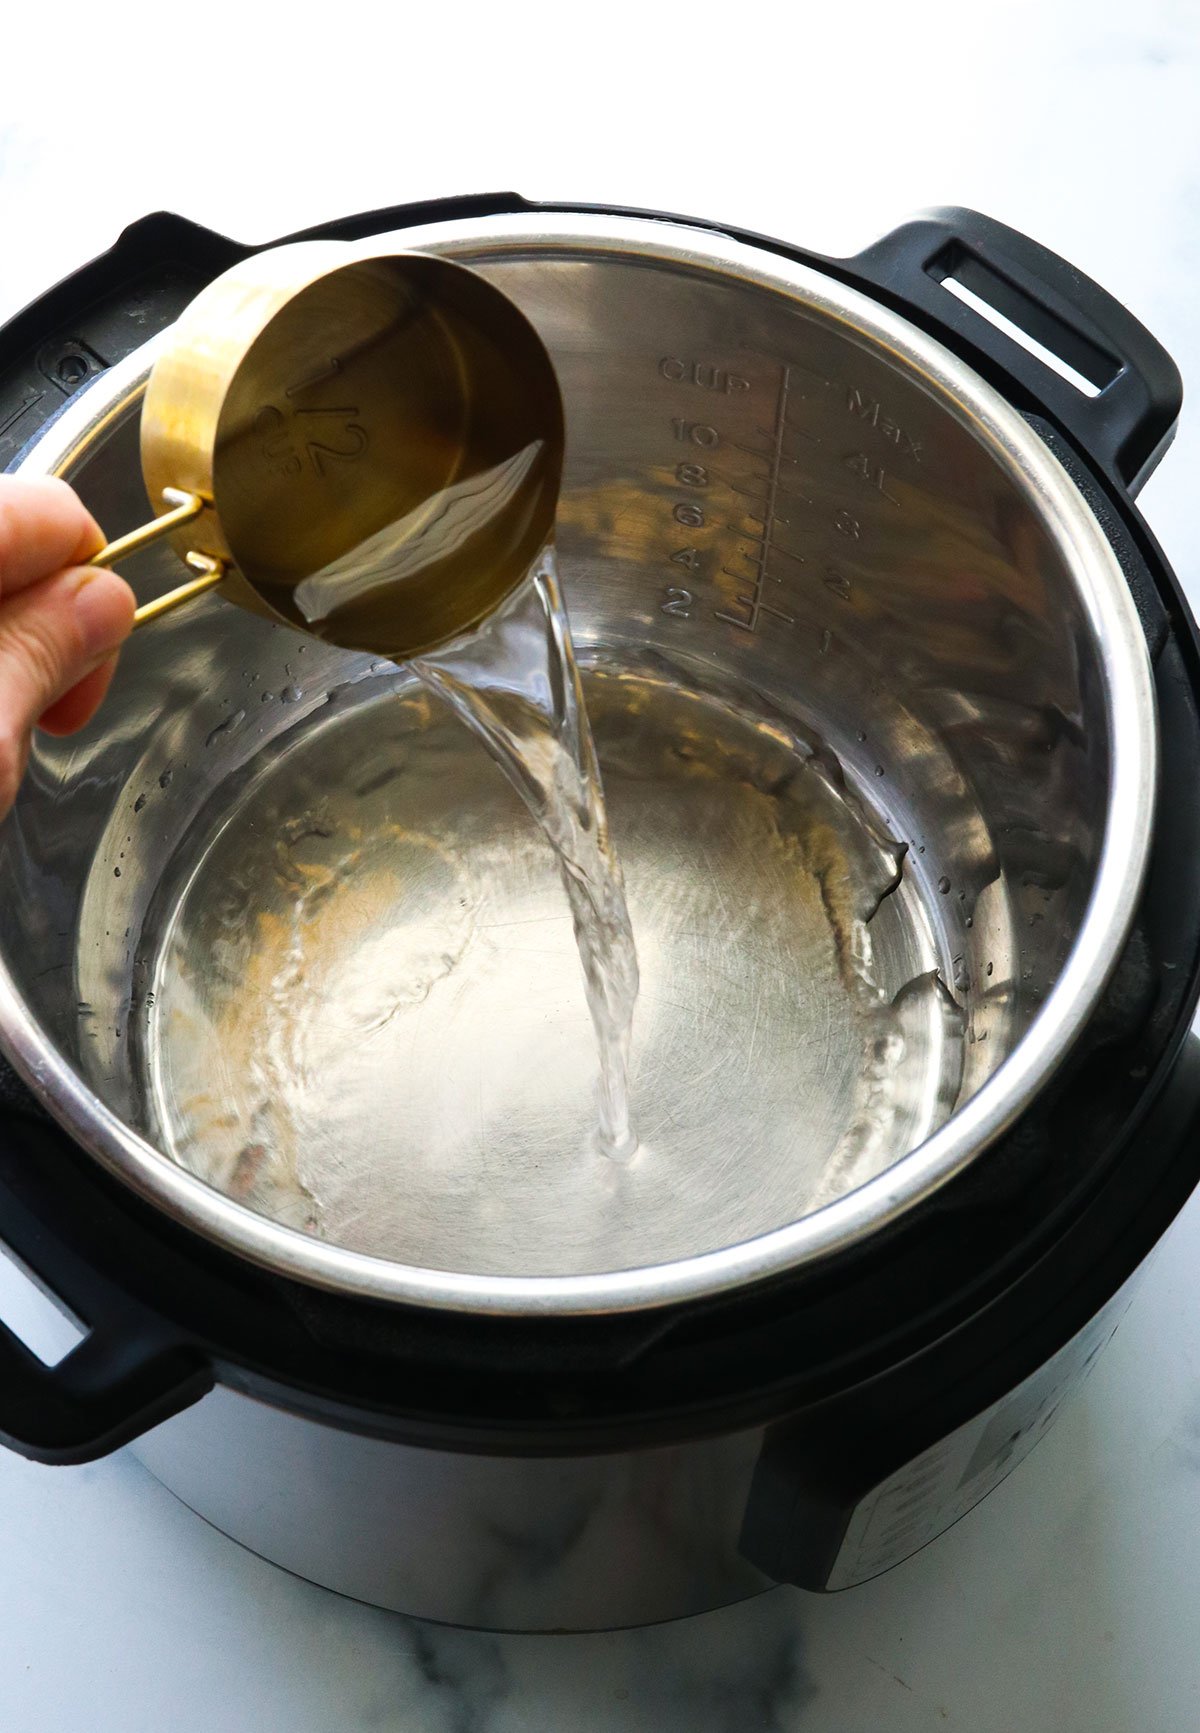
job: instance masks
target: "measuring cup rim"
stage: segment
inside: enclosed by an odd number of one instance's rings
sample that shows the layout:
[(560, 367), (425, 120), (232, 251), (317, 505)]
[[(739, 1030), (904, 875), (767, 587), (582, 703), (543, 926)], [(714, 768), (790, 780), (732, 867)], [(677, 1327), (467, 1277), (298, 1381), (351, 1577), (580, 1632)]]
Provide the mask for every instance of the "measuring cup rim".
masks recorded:
[[(459, 311), (507, 356), (517, 353), (516, 371), (531, 387), (524, 401), (538, 404), (536, 426), (543, 454), (527, 538), (542, 546), (552, 534), (562, 477), (565, 413), (556, 368), (536, 327), (499, 287), (470, 267), (418, 249), (303, 240), (254, 254), (220, 275), (189, 304), (157, 352), (144, 395), (140, 443), (143, 477), (155, 512), (168, 485), (206, 502), (200, 517), (166, 533), (181, 558), (193, 553), (220, 563), (227, 573), (224, 595), (291, 627), (298, 624), (271, 599), (277, 586), (227, 508), (228, 463), (222, 460), (231, 414), (239, 380), (255, 374), (256, 358), (279, 341), (277, 323), (301, 300), (342, 274), (383, 269), (389, 282), (414, 287), (444, 329), (446, 352), (458, 358), (463, 415), (471, 421), (481, 396), (463, 367), (458, 337), (445, 316)], [(446, 616), (436, 635), (405, 645), (404, 654), (422, 653), (472, 628), (519, 583), (526, 567), (515, 562), (484, 600), (464, 591), (458, 609), (450, 586), (439, 591)], [(375, 463), (373, 485), (377, 490), (380, 471)], [(479, 317), (482, 297), (487, 319)]]

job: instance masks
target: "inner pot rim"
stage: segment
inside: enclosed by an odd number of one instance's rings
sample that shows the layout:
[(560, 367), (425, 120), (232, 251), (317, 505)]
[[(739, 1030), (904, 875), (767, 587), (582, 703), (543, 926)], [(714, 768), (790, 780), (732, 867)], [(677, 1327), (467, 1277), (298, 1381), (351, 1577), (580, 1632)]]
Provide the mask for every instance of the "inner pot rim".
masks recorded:
[[(915, 376), (1006, 470), (1046, 529), (1079, 598), (1103, 677), (1111, 768), (1103, 840), (1089, 901), (1066, 964), (1030, 1027), (990, 1078), (927, 1139), (879, 1176), (801, 1220), (732, 1246), (663, 1264), (596, 1274), (552, 1277), (480, 1275), (405, 1265), (314, 1239), (233, 1201), (169, 1160), (110, 1111), (46, 1037), (0, 956), (0, 1045), (50, 1114), (115, 1176), (183, 1225), (275, 1272), (336, 1292), (451, 1311), (545, 1317), (645, 1310), (725, 1292), (829, 1258), (911, 1209), (962, 1171), (1007, 1129), (1060, 1065), (1091, 1015), (1129, 932), (1146, 869), (1157, 780), (1157, 725), (1149, 656), (1134, 605), (1113, 550), (1085, 501), (1053, 455), (1010, 405), (953, 353), (865, 295), (767, 251), (673, 222), (572, 214), (548, 214), (425, 225), (358, 243), (373, 252), (390, 243), (480, 262), (551, 251), (560, 258), (597, 255), (713, 273), (752, 289), (784, 295), (823, 318), (871, 340), (890, 362)], [(17, 468), (38, 475), (65, 473), (139, 400), (157, 341), (153, 338), (72, 400), (24, 454)]]

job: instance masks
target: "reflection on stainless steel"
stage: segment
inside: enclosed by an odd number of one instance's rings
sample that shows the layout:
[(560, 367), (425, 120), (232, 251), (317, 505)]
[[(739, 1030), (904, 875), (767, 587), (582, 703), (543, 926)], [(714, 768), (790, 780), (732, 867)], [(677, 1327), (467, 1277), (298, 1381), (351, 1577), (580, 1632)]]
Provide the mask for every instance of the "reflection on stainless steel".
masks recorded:
[(337, 611), (370, 603), (435, 562), (461, 555), (474, 538), (482, 538), (494, 517), (512, 505), (543, 449), (543, 441), (534, 441), (498, 464), (444, 486), (431, 502), (423, 500), (401, 519), (387, 525), (346, 554), (303, 579), (294, 588), (294, 600), (299, 616), (310, 625), (322, 621)]
[(491, 1456), (406, 1447), (317, 1424), (219, 1386), (201, 1402), (138, 1440), (133, 1452), (194, 1510), (262, 1556), (359, 1600), (443, 1622), (482, 1629), (534, 1631), (608, 1629), (697, 1613), (774, 1587), (739, 1551), (740, 1529), (764, 1433), (760, 1429), (617, 1455), (552, 1458)]
[[(979, 1154), (1060, 1061), (1096, 999), (1123, 939), (1142, 873), (1155, 772), (1153, 712), (1144, 647), (1112, 553), (1078, 495), (1023, 422), (953, 359), (881, 309), (811, 273), (714, 236), (615, 218), (491, 219), (403, 236), (478, 266), (513, 297), (547, 342), (562, 381), (570, 425), (558, 552), (573, 628), (596, 697), (598, 737), (647, 985), (634, 1051), (636, 1099), (651, 1131), (645, 1160), (606, 1172), (604, 1209), (584, 1208), (572, 1140), (587, 1090), (567, 1087), (587, 1045), (570, 939), (550, 865), (485, 757), (426, 717), (400, 677), (207, 599), (131, 647), (102, 720), (81, 741), (40, 741), (19, 807), (0, 837), (0, 1022), (18, 1059), (88, 1146), (175, 1214), (266, 1262), (323, 1283), (443, 1305), (544, 1311), (644, 1305), (729, 1286), (824, 1254), (871, 1231)], [(96, 383), (29, 454), (30, 467), (68, 472), (112, 534), (137, 520), (136, 361)], [(254, 1140), (216, 1123), (235, 1083), (248, 1113), (276, 986), (291, 965), (306, 971), (308, 1006), (271, 1028), (300, 1055), (291, 1093), (258, 1081), (278, 1143), (259, 1168), (242, 1153)], [(245, 1031), (245, 1068), (215, 1089), (211, 1132), (187, 1144), (206, 1023)], [(230, 1194), (208, 1187), (138, 1134), (141, 1125)], [(130, 573), (162, 588), (164, 555), (147, 550)], [(367, 1082), (362, 1047), (373, 1040), (389, 1055)], [(451, 1063), (474, 1043), (483, 1047), (473, 1080)], [(553, 1048), (538, 1077), (529, 1067), (535, 1036)], [(373, 1150), (390, 1178), (363, 1189)], [(232, 945), (224, 988), (216, 934)], [(548, 1157), (551, 1113), (565, 1158)], [(287, 839), (311, 808), (319, 828)]]

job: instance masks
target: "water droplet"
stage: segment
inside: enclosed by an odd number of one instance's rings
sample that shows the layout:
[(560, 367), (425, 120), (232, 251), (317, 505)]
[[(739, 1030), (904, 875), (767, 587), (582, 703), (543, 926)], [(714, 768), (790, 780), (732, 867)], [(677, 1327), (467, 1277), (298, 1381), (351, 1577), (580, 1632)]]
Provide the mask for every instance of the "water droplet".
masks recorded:
[(145, 806), (147, 798), (144, 793), (138, 796), (134, 804), (134, 813), (140, 812)]
[(925, 849), (925, 845), (918, 845), (918, 852), (920, 855), (924, 855), (926, 851)]
[(121, 870), (119, 866), (114, 867), (114, 876), (118, 878), (121, 876)]
[(989, 961), (986, 966), (986, 975), (990, 978), (993, 974), (994, 966), (993, 962)]
[(856, 736), (857, 740), (861, 743), (866, 741), (867, 737), (866, 733), (863, 731), (859, 731)]
[(880, 765), (875, 765), (875, 772), (876, 777), (884, 777), (884, 768)]
[(168, 787), (173, 777), (173, 770), (168, 766), (159, 777), (158, 781), (160, 788), (164, 789)]
[(965, 920), (965, 925), (967, 929), (973, 928), (973, 917), (967, 916)]
[(205, 746), (210, 747), (222, 735), (237, 726), (245, 717), (245, 711), (239, 709), (210, 730), (205, 740)]
[(270, 702), (273, 695), (269, 690), (264, 690), (261, 694), (261, 702), (266, 703)]
[(293, 703), (298, 701), (302, 695), (300, 689), (293, 684), (288, 684), (280, 691), (280, 698), (283, 703)]
[(944, 875), (938, 879), (938, 888), (942, 895), (948, 894), (951, 888), (951, 880)]

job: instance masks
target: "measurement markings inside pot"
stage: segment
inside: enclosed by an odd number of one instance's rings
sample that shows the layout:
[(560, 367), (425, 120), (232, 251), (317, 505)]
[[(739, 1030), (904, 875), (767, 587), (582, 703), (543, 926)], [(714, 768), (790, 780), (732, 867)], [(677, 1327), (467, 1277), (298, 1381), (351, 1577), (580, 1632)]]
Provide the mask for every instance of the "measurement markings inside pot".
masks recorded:
[[(694, 460), (675, 465), (674, 481), (690, 490), (706, 490), (715, 483), (754, 505), (743, 508), (741, 521), (717, 521), (694, 496), (674, 502), (672, 519), (684, 529), (730, 529), (739, 543), (727, 560), (748, 562), (749, 572), (725, 561), (719, 565), (719, 575), (733, 579), (740, 588), (730, 601), (712, 609), (715, 619), (753, 636), (765, 615), (793, 627), (797, 618), (767, 586), (786, 582), (772, 564), (777, 557), (798, 566), (808, 563), (805, 553), (780, 545), (777, 529), (793, 527), (784, 505), (819, 509), (819, 501), (784, 484), (784, 466), (800, 462), (785, 446), (790, 436), (819, 447), (823, 439), (793, 418), (795, 400), (806, 395), (795, 388), (794, 375), (800, 372), (817, 381), (825, 392), (838, 392), (856, 431), (867, 429), (889, 443), (899, 456), (918, 466), (924, 463), (924, 446), (878, 398), (860, 385), (823, 374), (794, 359), (782, 363), (767, 357), (778, 372), (771, 423), (753, 430), (768, 442), (764, 447), (727, 436), (717, 425), (673, 416), (671, 424), (676, 439), (710, 452), (723, 447), (764, 461), (766, 473), (742, 475)], [(664, 380), (719, 394), (728, 403), (761, 389), (755, 380), (720, 363), (665, 356), (656, 369)], [(842, 467), (899, 510), (905, 504), (894, 489), (893, 472), (858, 444), (837, 458)], [(692, 589), (675, 584), (664, 587), (659, 610), (672, 618), (692, 619), (697, 596)], [(831, 516), (832, 527), (852, 544), (863, 540), (864, 524), (857, 512), (839, 506)], [(697, 577), (702, 575), (708, 549), (691, 545), (673, 549), (668, 557)], [(835, 566), (827, 564), (822, 582), (843, 600), (849, 600), (850, 580)], [(829, 648), (833, 632), (823, 631), (821, 655)]]

